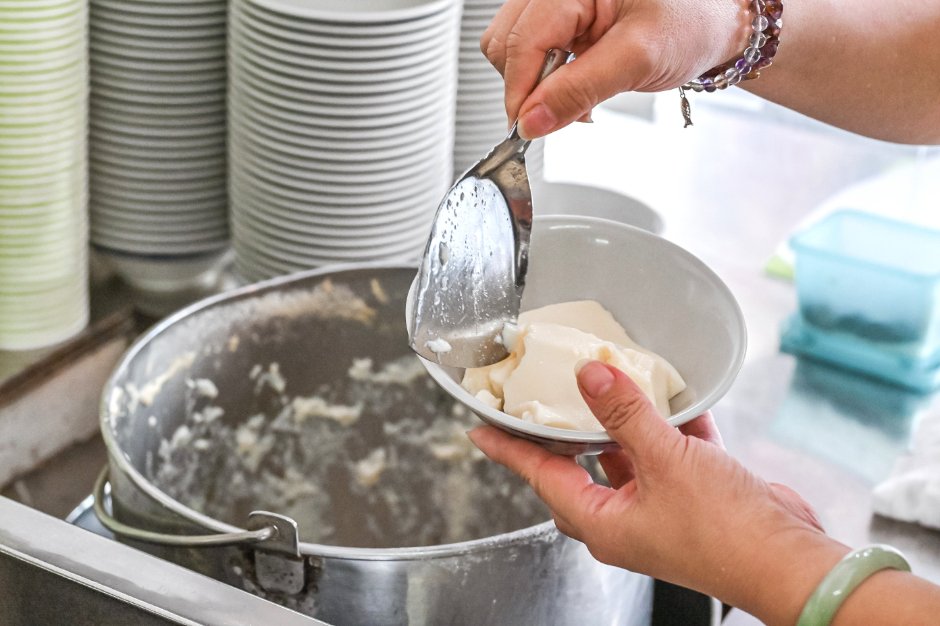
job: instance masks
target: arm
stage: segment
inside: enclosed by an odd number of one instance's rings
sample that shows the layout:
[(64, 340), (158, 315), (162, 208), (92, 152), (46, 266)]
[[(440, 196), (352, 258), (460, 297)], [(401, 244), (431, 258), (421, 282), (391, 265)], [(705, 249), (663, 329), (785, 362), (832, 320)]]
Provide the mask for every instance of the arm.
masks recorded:
[[(508, 0), (480, 41), (482, 50), (506, 79), (506, 109), (511, 120), (519, 116), (521, 132), (528, 137), (542, 136), (584, 116), (598, 103), (622, 91), (659, 91), (674, 88), (714, 66), (742, 54), (749, 34), (749, 0)], [(848, 4), (835, 0), (784, 0), (783, 29), (775, 63), (758, 79), (740, 84), (751, 92), (831, 124), (880, 139), (912, 143), (940, 143), (940, 36), (940, 2), (861, 0)], [(553, 47), (570, 48), (579, 55), (575, 62), (553, 74), (529, 95), (546, 49)]]
[[(523, 476), (550, 508), (558, 529), (585, 544), (598, 560), (701, 591), (751, 613), (767, 624), (792, 626), (818, 583), (850, 549), (824, 535), (812, 510), (792, 489), (767, 483), (751, 473), (724, 452), (710, 416), (702, 416), (677, 430), (667, 425), (636, 386), (622, 372), (599, 363), (589, 363), (579, 372), (579, 384), (588, 405), (623, 450), (602, 455), (600, 460), (612, 487), (596, 485), (584, 469), (571, 458), (553, 455), (537, 445), (486, 426), (471, 432), (471, 438), (488, 456)], [(928, 624), (940, 613), (940, 588), (912, 575), (898, 572), (879, 572), (861, 585), (838, 613), (835, 624)]]
[(940, 36), (940, 2), (862, 0), (848, 4), (837, 0), (792, 0), (784, 3), (784, 25), (781, 42), (774, 64), (759, 79), (742, 83), (743, 88), (767, 99), (838, 127), (878, 139), (907, 143), (940, 143)]
[(927, 626), (937, 623), (937, 619), (940, 614), (940, 588), (910, 573), (890, 570), (886, 570), (875, 574), (861, 585), (844, 603), (834, 618), (832, 626), (850, 626), (858, 624), (903, 624), (913, 626)]

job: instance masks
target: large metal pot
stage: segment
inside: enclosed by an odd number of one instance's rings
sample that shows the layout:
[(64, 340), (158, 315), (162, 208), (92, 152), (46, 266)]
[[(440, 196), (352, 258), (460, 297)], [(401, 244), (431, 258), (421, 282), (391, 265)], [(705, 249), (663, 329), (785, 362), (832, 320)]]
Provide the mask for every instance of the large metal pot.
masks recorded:
[(649, 624), (652, 584), (650, 578), (595, 562), (584, 546), (558, 533), (545, 510), (523, 483), (499, 466), (478, 457), (462, 433), (475, 423), (430, 381), (407, 349), (403, 303), (415, 269), (400, 266), (358, 265), (276, 279), (203, 301), (160, 323), (128, 351), (107, 385), (102, 401), (101, 424), (110, 464), (99, 482), (99, 492), (110, 482), (113, 520), (100, 504), (97, 511), (116, 534), (146, 550), (334, 624)]

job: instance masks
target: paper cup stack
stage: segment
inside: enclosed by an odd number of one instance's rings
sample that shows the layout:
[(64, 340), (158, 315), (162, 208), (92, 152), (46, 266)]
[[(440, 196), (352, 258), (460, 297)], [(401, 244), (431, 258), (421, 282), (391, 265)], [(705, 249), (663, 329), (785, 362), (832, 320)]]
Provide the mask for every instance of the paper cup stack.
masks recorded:
[[(460, 174), (483, 157), (507, 135), (507, 118), (504, 103), (504, 86), (502, 78), (480, 51), (480, 39), (502, 5), (502, 0), (464, 0), (460, 34), (455, 138), (454, 151), (454, 172)], [(531, 181), (542, 178), (543, 168), (544, 140), (536, 140), (529, 148), (526, 154), (527, 170)]]
[(451, 184), (455, 84), (460, 5), (458, 0), (320, 0), (233, 0), (230, 18), (229, 111), (231, 219), (236, 267), (245, 278), (257, 279), (306, 268), (353, 261), (412, 260), (421, 255), (438, 202)]
[(156, 264), (185, 260), (181, 266), (198, 267), (188, 261), (218, 254), (228, 246), (226, 162), (226, 37), (227, 3), (223, 0), (91, 0), (91, 130), (90, 134), (91, 188), (91, 240), (97, 250), (108, 253), (118, 269), (132, 284), (140, 274), (128, 265), (146, 257)]
[(62, 341), (82, 329), (88, 321), (86, 145), (88, 83), (87, 30), (87, 8), (83, 0), (0, 0), (0, 349), (22, 350), (36, 348)]

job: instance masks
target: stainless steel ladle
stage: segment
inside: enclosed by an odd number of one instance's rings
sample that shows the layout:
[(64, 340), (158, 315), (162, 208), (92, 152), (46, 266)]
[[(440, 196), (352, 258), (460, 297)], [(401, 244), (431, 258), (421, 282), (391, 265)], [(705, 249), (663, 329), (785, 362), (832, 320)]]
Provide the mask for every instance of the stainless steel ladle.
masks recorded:
[[(457, 180), (439, 205), (419, 272), (409, 294), (408, 319), (410, 346), (421, 357), (454, 367), (478, 367), (498, 362), (509, 354), (501, 339), (504, 324), (517, 320), (525, 282), (532, 217), (532, 201), (524, 157), (530, 142), (519, 137), (515, 123), (507, 137)], [(554, 49), (548, 51), (538, 82), (566, 63), (571, 53)]]

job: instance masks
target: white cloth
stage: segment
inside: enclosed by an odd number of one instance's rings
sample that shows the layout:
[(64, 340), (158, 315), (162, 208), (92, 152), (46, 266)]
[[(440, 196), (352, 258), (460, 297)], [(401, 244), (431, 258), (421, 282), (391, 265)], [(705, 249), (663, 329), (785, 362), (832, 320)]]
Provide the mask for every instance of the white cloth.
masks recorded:
[(933, 411), (926, 415), (918, 427), (910, 453), (899, 459), (890, 477), (875, 487), (873, 494), (873, 508), (875, 513), (907, 522), (912, 522), (940, 530), (940, 411)]

